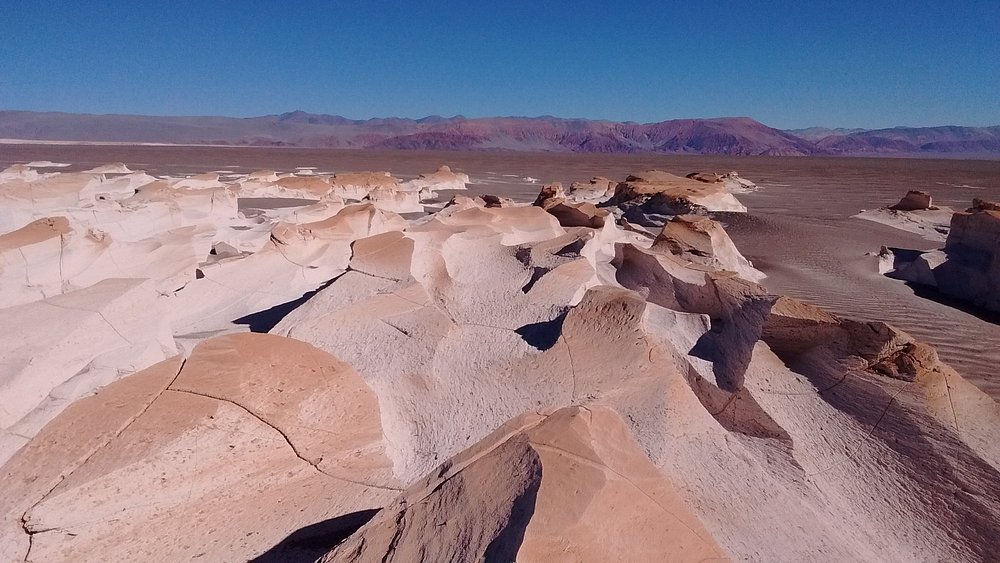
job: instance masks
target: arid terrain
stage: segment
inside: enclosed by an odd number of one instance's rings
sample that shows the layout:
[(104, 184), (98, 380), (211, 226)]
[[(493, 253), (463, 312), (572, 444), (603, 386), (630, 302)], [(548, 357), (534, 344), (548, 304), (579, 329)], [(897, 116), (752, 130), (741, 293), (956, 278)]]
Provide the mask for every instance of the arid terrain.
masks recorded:
[(1000, 397), (1000, 381), (996, 376), (1000, 358), (1000, 326), (975, 314), (914, 295), (913, 289), (878, 274), (875, 255), (881, 246), (928, 249), (939, 246), (919, 236), (853, 218), (860, 210), (887, 207), (912, 188), (930, 192), (939, 204), (963, 209), (975, 198), (1000, 198), (1000, 166), (995, 162), (915, 159), (735, 157), (628, 155), (563, 155), (524, 153), (475, 153), (420, 151), (368, 151), (261, 148), (234, 148), (12, 145), (0, 147), (0, 166), (37, 160), (74, 163), (65, 170), (80, 170), (118, 160), (153, 174), (188, 175), (214, 169), (246, 173), (261, 168), (292, 171), (301, 165), (323, 171), (388, 170), (399, 177), (411, 177), (446, 163), (471, 175), (470, 194), (491, 193), (524, 201), (534, 200), (542, 183), (558, 181), (566, 185), (598, 176), (621, 178), (634, 171), (658, 168), (678, 172), (697, 170), (736, 170), (765, 188), (739, 197), (750, 211), (745, 215), (724, 218), (728, 230), (742, 252), (769, 275), (764, 284), (773, 292), (806, 299), (836, 313), (860, 318), (885, 320), (933, 344), (946, 361), (995, 397)]
[(992, 161), (795, 157), (741, 157), (324, 150), (291, 148), (0, 144), (0, 316), (8, 334), (0, 346), (0, 561), (204, 560), (209, 561), (711, 561), (989, 561), (1000, 548), (1000, 448), (993, 436), (1000, 422), (1000, 330), (997, 313), (1000, 168)]
[(779, 130), (748, 117), (724, 117), (705, 119), (676, 119), (651, 123), (622, 122), (554, 117), (492, 117), (478, 118), (429, 116), (419, 119), (392, 117), (358, 120), (340, 116), (297, 111), (253, 117), (113, 115), (76, 114), (53, 112), (0, 111), (0, 140), (15, 140), (182, 144), (285, 147), (446, 150), (457, 151), (510, 151), (570, 153), (639, 154), (645, 153), (774, 156), (831, 155), (923, 155), (944, 158), (996, 158), (1000, 153), (1000, 127), (900, 127), (873, 130), (812, 128), (800, 130)]

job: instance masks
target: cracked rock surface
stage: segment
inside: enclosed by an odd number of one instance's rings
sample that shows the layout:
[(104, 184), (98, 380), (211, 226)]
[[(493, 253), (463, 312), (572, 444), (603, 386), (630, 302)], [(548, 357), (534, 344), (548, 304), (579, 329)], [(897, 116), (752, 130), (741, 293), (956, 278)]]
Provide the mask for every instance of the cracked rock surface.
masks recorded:
[(198, 346), (187, 360), (172, 358), (75, 403), (5, 465), (1, 488), (6, 510), (3, 543), (11, 560), (19, 552), (30, 561), (156, 559), (169, 552), (171, 559), (237, 560), (251, 558), (299, 528), (339, 515), (382, 506), (401, 488), (382, 452), (384, 447), (376, 398), (349, 366), (306, 344), (269, 335), (238, 334), (211, 339)]

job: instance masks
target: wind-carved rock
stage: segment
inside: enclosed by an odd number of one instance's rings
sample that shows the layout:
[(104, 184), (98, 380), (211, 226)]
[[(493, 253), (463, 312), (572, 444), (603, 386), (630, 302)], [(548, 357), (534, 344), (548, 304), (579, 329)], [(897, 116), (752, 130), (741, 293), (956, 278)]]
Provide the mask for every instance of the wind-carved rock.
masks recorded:
[[(486, 196), (425, 202), (425, 191), (455, 188), (462, 177), (444, 168), (411, 184), (384, 174), (262, 173), (150, 179), (117, 166), (65, 176), (23, 166), (2, 171), (5, 234), (0, 235), (4, 326), (15, 327), (0, 346), (0, 454), (0, 559), (13, 561), (195, 559), (367, 561), (454, 560), (990, 560), (1000, 547), (1000, 446), (993, 437), (1000, 420), (998, 404), (938, 359), (934, 349), (883, 323), (843, 319), (796, 299), (772, 295), (710, 212), (742, 209), (731, 194), (748, 187), (734, 175), (641, 173), (617, 183), (603, 179), (544, 189), (535, 205)], [(989, 295), (1000, 228), (1000, 211), (982, 202), (955, 217), (942, 265), (928, 260), (926, 274), (937, 280), (944, 271)], [(163, 250), (186, 240), (198, 251), (195, 258)], [(396, 213), (414, 202), (434, 204), (433, 212)], [(111, 272), (103, 256), (131, 257)], [(159, 258), (145, 263), (130, 243)], [(152, 264), (177, 265), (176, 276)]]
[(952, 214), (949, 233), (943, 248), (925, 253), (893, 251), (884, 247), (880, 254), (880, 270), (889, 276), (916, 284), (935, 288), (944, 294), (987, 310), (1000, 312), (1000, 205), (977, 198), (970, 209)]

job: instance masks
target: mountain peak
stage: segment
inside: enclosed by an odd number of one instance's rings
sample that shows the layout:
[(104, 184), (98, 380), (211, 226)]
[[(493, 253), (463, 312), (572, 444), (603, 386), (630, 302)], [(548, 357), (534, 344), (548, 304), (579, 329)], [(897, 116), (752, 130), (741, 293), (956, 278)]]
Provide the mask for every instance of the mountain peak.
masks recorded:
[(0, 111), (0, 137), (9, 139), (140, 143), (209, 144), (296, 146), (301, 147), (478, 150), (741, 155), (892, 154), (946, 153), (953, 154), (1000, 154), (1000, 127), (984, 128), (948, 126), (932, 128), (896, 128), (876, 130), (811, 128), (781, 132), (746, 116), (665, 120), (646, 124), (600, 120), (558, 118), (553, 116), (468, 118), (461, 115), (450, 117), (431, 115), (418, 119), (392, 117), (355, 120), (336, 115), (311, 113), (300, 109), (274, 115), (249, 118), (70, 114), (50, 112)]

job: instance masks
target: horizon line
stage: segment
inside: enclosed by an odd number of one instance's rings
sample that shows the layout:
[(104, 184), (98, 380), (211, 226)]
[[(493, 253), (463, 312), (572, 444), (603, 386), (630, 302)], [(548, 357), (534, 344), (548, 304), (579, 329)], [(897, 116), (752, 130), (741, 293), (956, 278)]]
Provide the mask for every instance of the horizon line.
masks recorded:
[(627, 124), (650, 125), (672, 121), (682, 121), (686, 120), (705, 121), (731, 119), (749, 119), (780, 131), (800, 131), (814, 128), (835, 130), (840, 129), (857, 129), (865, 131), (875, 131), (897, 129), (919, 129), (949, 127), (982, 128), (1000, 127), (1000, 122), (984, 125), (961, 125), (952, 123), (935, 125), (895, 125), (887, 127), (860, 127), (817, 125), (783, 128), (772, 126), (751, 116), (678, 117), (652, 121), (621, 120), (602, 118), (576, 117), (563, 117), (550, 114), (542, 114), (533, 116), (523, 115), (494, 115), (469, 117), (462, 114), (450, 116), (431, 114), (420, 117), (394, 116), (378, 116), (363, 118), (348, 117), (341, 114), (321, 113), (298, 109), (283, 112), (254, 115), (196, 114), (172, 114), (126, 113), (112, 112), (106, 113), (53, 110), (9, 109), (0, 107), (0, 113), (7, 112), (49, 114), (59, 114), (102, 117), (107, 116), (164, 118), (200, 118), (255, 119), (280, 116), (298, 113), (309, 115), (339, 118), (357, 122), (394, 119), (421, 121), (433, 118), (453, 120), (524, 119), (528, 120), (539, 119), (553, 119), (567, 121), (605, 122)]

